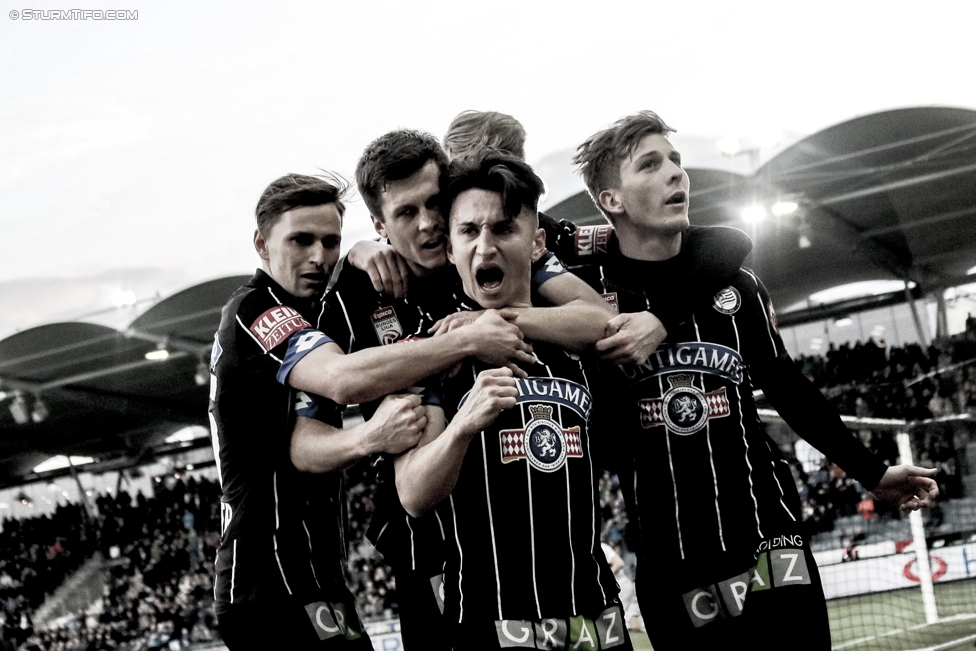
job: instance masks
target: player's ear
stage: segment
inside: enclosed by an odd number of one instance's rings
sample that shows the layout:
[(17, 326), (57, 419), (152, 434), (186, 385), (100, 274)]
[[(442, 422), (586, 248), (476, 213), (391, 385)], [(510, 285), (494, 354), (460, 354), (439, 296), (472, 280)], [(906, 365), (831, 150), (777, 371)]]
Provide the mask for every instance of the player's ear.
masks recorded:
[(623, 213), (624, 209), (619, 191), (616, 189), (612, 188), (601, 191), (598, 197), (598, 202), (605, 212), (615, 215), (619, 215)]
[(453, 253), (453, 249), (452, 242), (449, 236), (446, 240), (446, 252), (448, 260), (452, 264), (456, 264)]
[(375, 231), (379, 234), (381, 238), (387, 238), (388, 236), (386, 232), (384, 222), (375, 216), (371, 215), (370, 216), (372, 220)]
[(533, 237), (533, 247), (531, 257), (532, 262), (535, 262), (542, 258), (548, 251), (546, 244), (546, 234), (544, 229), (540, 228), (539, 227)]
[(253, 240), (254, 247), (260, 258), (265, 261), (269, 261), (270, 257), (268, 250), (267, 239), (260, 229), (256, 229), (254, 233)]

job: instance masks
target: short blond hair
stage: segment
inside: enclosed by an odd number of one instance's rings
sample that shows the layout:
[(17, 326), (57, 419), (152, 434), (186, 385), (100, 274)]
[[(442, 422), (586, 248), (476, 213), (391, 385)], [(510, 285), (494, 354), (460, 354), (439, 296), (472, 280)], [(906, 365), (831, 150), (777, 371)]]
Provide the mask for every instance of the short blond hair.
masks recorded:
[(451, 159), (456, 159), (470, 157), (481, 150), (488, 149), (504, 154), (508, 154), (524, 160), (524, 144), (527, 136), (524, 127), (513, 116), (493, 111), (466, 110), (460, 113), (453, 119), (443, 140), (444, 148)]

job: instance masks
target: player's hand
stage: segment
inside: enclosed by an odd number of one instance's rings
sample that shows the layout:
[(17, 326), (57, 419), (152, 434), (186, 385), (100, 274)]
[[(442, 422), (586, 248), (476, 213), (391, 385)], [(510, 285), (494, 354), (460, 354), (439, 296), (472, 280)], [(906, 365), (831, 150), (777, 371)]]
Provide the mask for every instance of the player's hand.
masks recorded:
[(608, 321), (604, 337), (594, 345), (602, 359), (614, 364), (623, 364), (627, 363), (642, 364), (667, 336), (667, 332), (660, 320), (650, 312), (637, 312), (620, 314)]
[(473, 348), (473, 356), (490, 365), (510, 369), (515, 376), (526, 377), (527, 373), (517, 366), (517, 362), (534, 363), (535, 359), (531, 354), (532, 346), (524, 341), (521, 330), (512, 322), (517, 316), (516, 311), (504, 310), (486, 310), (470, 325), (457, 331), (465, 335)]
[(938, 469), (927, 469), (912, 465), (903, 464), (888, 468), (877, 487), (871, 491), (875, 498), (887, 503), (898, 506), (900, 510), (907, 513), (925, 507), (931, 506), (939, 492), (936, 482), (932, 478), (938, 473)]
[(375, 425), (366, 444), (370, 453), (382, 453), (397, 454), (417, 445), (427, 424), (426, 409), (421, 403), (420, 396), (413, 394), (394, 394), (385, 397), (368, 423)]
[(459, 423), (469, 435), (474, 435), (490, 425), (502, 411), (512, 408), (516, 405), (517, 391), (514, 377), (512, 371), (506, 367), (482, 371), (478, 376), (475, 383), (453, 421)]
[(390, 246), (372, 241), (364, 240), (355, 243), (348, 253), (346, 261), (354, 267), (366, 272), (369, 276), (375, 291), (392, 295), (397, 299), (406, 297), (409, 274), (408, 268), (403, 258)]
[(428, 330), (428, 334), (435, 336), (449, 332), (457, 328), (473, 324), (481, 315), (483, 311), (461, 311), (449, 315), (439, 320)]

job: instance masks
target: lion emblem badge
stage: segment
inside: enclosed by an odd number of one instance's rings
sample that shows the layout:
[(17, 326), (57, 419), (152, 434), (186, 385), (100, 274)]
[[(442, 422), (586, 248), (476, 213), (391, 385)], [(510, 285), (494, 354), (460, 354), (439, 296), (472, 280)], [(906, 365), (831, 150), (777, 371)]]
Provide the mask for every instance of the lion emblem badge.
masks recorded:
[(694, 433), (702, 429), (708, 421), (709, 413), (708, 404), (704, 393), (692, 385), (693, 375), (675, 374), (667, 378), (672, 388), (663, 396), (663, 419), (670, 430), (678, 434), (685, 435)]

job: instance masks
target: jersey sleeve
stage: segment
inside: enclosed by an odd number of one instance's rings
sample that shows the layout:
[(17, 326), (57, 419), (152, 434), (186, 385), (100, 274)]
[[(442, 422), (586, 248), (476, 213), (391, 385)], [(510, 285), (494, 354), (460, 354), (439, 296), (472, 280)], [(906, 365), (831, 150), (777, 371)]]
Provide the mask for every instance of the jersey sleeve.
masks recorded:
[[(788, 354), (779, 334), (775, 311), (767, 291), (756, 275), (747, 270), (743, 270), (756, 288), (756, 319), (748, 328), (752, 335), (750, 349), (743, 351), (753, 383), (762, 390), (770, 403), (796, 433), (870, 490), (878, 484), (887, 469), (886, 465), (874, 456), (846, 426), (835, 409), (812, 383), (802, 374)], [(749, 289), (749, 280), (738, 287)], [(743, 306), (751, 304), (743, 299)]]
[(279, 383), (286, 385), (289, 373), (300, 360), (313, 350), (327, 343), (332, 343), (331, 339), (321, 331), (310, 328), (306, 328), (293, 334), (289, 337), (282, 362), (276, 376)]
[(533, 291), (537, 291), (539, 287), (549, 280), (560, 275), (567, 273), (566, 269), (557, 257), (552, 252), (548, 252), (541, 259), (532, 264), (532, 278), (531, 285)]

